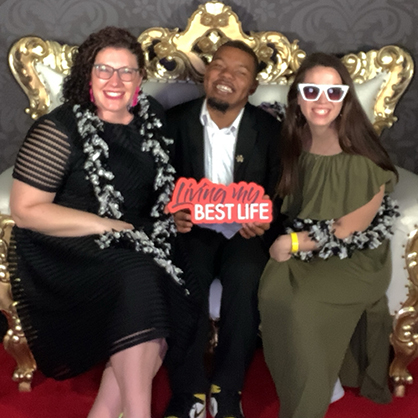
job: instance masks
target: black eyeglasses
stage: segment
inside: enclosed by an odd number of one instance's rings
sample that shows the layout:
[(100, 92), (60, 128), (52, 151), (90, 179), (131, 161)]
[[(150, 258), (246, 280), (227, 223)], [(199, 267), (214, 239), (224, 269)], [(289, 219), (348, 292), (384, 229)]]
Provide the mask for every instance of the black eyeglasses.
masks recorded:
[(327, 85), (323, 84), (303, 83), (298, 83), (298, 89), (304, 100), (309, 101), (314, 101), (318, 100), (323, 91), (328, 101), (333, 102), (341, 102), (345, 97), (350, 87), (346, 85)]
[(116, 70), (119, 77), (122, 81), (131, 82), (134, 78), (135, 74), (139, 72), (140, 69), (127, 67), (115, 68), (105, 64), (93, 64), (94, 73), (97, 77), (101, 79), (106, 80), (110, 79), (113, 75)]

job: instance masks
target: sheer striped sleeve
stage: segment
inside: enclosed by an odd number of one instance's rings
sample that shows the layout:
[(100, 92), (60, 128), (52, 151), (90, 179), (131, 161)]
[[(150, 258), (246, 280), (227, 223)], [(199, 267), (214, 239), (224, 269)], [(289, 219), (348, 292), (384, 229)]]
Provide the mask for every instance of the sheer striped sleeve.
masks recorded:
[(29, 132), (18, 154), (13, 174), (14, 178), (46, 192), (56, 192), (60, 186), (66, 171), (71, 149), (67, 135), (57, 128), (56, 124), (52, 121), (47, 119), (43, 119)]

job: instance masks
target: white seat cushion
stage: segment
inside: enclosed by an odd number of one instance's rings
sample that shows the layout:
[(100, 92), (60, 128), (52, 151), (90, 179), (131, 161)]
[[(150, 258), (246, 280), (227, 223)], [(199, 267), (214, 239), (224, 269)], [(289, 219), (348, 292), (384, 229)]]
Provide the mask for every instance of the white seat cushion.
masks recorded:
[(220, 317), (221, 296), (222, 294), (222, 285), (219, 279), (216, 278), (212, 283), (210, 287), (209, 302), (209, 310), (210, 318), (213, 320), (218, 320)]
[(394, 235), (391, 241), (392, 257), (392, 278), (387, 293), (391, 315), (398, 311), (401, 305), (407, 298), (408, 287), (408, 275), (405, 266), (404, 252), (409, 233), (418, 225), (418, 175), (397, 166), (399, 174), (399, 181), (394, 190), (392, 197), (397, 200), (401, 214), (400, 218), (398, 218), (394, 226)]
[(10, 195), (13, 178), (12, 179), (13, 166), (3, 172), (0, 176), (0, 213), (5, 214), (10, 214), (10, 204), (9, 206), (10, 199)]

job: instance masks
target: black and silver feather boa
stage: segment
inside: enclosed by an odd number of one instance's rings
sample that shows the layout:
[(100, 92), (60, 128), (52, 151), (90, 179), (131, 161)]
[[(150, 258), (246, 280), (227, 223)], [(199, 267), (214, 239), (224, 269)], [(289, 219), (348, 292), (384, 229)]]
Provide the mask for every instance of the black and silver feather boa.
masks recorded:
[(294, 219), (292, 228), (288, 228), (288, 233), (295, 232), (308, 231), (310, 238), (318, 243), (318, 250), (314, 251), (300, 251), (292, 254), (292, 256), (303, 261), (310, 261), (316, 256), (323, 259), (327, 259), (333, 256), (337, 256), (342, 259), (351, 257), (355, 250), (370, 249), (374, 249), (380, 246), (384, 241), (392, 236), (392, 227), (397, 217), (400, 216), (396, 202), (386, 194), (376, 215), (370, 225), (366, 230), (359, 232), (355, 232), (346, 238), (340, 239), (335, 236), (333, 226), (334, 220), (325, 220), (319, 221), (308, 219)]
[[(171, 262), (171, 242), (176, 234), (176, 230), (172, 216), (164, 213), (164, 208), (169, 201), (174, 187), (174, 169), (169, 163), (169, 158), (164, 149), (173, 141), (164, 137), (161, 130), (162, 124), (155, 114), (149, 112), (150, 104), (145, 94), (141, 92), (138, 97), (140, 106), (138, 114), (139, 118), (137, 125), (140, 137), (143, 138), (142, 150), (149, 153), (153, 156), (157, 170), (157, 174), (154, 181), (154, 189), (157, 193), (158, 198), (151, 211), (151, 216), (154, 220), (152, 233), (149, 237), (143, 230), (124, 230), (117, 232), (106, 232), (96, 241), (100, 248), (107, 248), (113, 245), (122, 245), (152, 255), (156, 263), (163, 267), (173, 278), (176, 282), (183, 285), (185, 281), (180, 277), (182, 271)], [(86, 156), (84, 168), (87, 173), (87, 178), (91, 183), (99, 204), (98, 216), (104, 216), (115, 219), (120, 219), (122, 215), (121, 208), (124, 199), (120, 192), (113, 187), (112, 180), (115, 176), (108, 168), (106, 163), (109, 156), (108, 146), (99, 134), (104, 130), (103, 123), (96, 114), (75, 104), (73, 109), (77, 122), (78, 130), (83, 140), (83, 149)]]

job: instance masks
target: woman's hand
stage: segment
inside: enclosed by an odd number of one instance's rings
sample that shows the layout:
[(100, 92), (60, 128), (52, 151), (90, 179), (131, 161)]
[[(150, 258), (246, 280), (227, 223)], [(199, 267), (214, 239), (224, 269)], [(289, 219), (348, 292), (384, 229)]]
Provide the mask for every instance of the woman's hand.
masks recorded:
[(106, 218), (101, 218), (102, 220), (103, 228), (103, 232), (118, 232), (122, 230), (130, 230), (135, 229), (133, 225), (124, 221), (114, 219)]
[(290, 235), (280, 235), (274, 242), (269, 249), (270, 257), (279, 262), (287, 261), (291, 256), (291, 239)]

